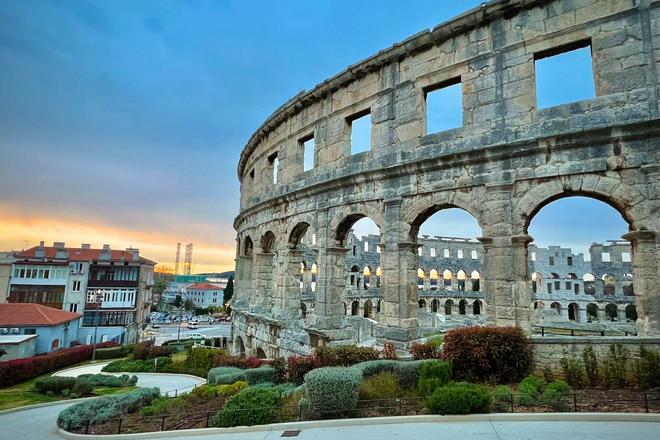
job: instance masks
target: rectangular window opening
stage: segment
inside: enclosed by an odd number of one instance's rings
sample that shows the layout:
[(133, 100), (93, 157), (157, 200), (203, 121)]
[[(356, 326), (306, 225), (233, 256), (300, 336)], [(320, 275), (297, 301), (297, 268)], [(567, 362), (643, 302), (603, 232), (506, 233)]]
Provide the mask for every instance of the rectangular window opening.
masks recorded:
[(315, 142), (314, 135), (310, 134), (299, 141), (303, 151), (303, 170), (308, 171), (314, 168), (315, 152)]
[(350, 137), (351, 155), (369, 151), (371, 150), (371, 131), (372, 127), (370, 110), (368, 109), (346, 119), (350, 129)]
[(583, 40), (537, 53), (534, 55), (535, 65), (537, 104), (537, 108), (546, 108), (573, 102), (594, 98), (595, 94), (594, 76), (592, 62), (591, 44), (589, 40)]
[(611, 262), (611, 257), (609, 252), (603, 252), (602, 255), (602, 262)]
[(274, 153), (268, 157), (269, 163), (271, 164), (272, 168), (273, 184), (277, 184), (278, 182), (279, 163), (278, 154), (277, 152)]
[(462, 89), (461, 79), (458, 77), (429, 87), (424, 90), (426, 106), (426, 134), (436, 133), (456, 128), (463, 126)]

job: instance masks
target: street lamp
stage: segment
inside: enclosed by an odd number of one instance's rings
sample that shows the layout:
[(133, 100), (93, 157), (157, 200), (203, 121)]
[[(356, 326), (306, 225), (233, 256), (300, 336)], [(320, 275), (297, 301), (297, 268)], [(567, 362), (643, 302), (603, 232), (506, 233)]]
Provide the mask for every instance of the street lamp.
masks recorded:
[(185, 291), (184, 289), (180, 289), (180, 295), (182, 299), (182, 301), (180, 305), (179, 304), (178, 324), (177, 339), (177, 343), (180, 339), (181, 325), (181, 317), (182, 308), (185, 303)]
[(101, 289), (97, 289), (94, 293), (93, 298), (93, 303), (100, 306), (96, 309), (96, 318), (94, 328), (93, 348), (92, 357), (92, 361), (96, 360), (95, 359), (96, 351), (97, 333), (100, 320), (100, 313), (99, 309), (103, 299), (103, 292)]

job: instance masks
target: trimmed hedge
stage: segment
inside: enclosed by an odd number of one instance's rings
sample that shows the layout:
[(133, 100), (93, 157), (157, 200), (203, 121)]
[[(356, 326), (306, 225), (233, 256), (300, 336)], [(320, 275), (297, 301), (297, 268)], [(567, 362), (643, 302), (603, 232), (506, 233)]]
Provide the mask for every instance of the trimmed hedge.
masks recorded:
[(564, 380), (555, 380), (547, 385), (541, 396), (541, 401), (546, 404), (557, 410), (563, 409), (566, 405), (567, 395), (571, 390), (570, 386)]
[(156, 398), (160, 396), (160, 392), (158, 388), (141, 388), (127, 393), (101, 397), (77, 403), (63, 410), (58, 416), (57, 421), (57, 425), (64, 429), (84, 427), (88, 420), (92, 426), (105, 423), (114, 418), (119, 417), (126, 413), (132, 413), (149, 404)]
[(44, 394), (62, 395), (67, 394), (72, 390), (77, 380), (75, 377), (69, 377), (51, 376), (39, 379), (35, 382), (35, 388), (39, 393)]
[(313, 370), (305, 375), (305, 395), (311, 411), (319, 416), (332, 415), (338, 412), (347, 412), (352, 410), (356, 407), (359, 396), (359, 391), (362, 378), (362, 373), (360, 369), (353, 367), (326, 367)]
[(118, 347), (101, 348), (97, 348), (96, 353), (96, 359), (100, 360), (107, 359), (114, 359), (124, 357), (128, 355), (131, 351), (131, 348), (127, 346), (116, 346)]
[(269, 366), (263, 366), (258, 368), (250, 369), (244, 371), (245, 377), (247, 381), (250, 385), (254, 385), (260, 383), (275, 383), (277, 374), (277, 370)]
[(207, 381), (210, 385), (227, 384), (231, 384), (238, 381), (246, 381), (245, 370), (235, 367), (217, 367), (212, 369), (208, 371)]
[(443, 350), (443, 359), (452, 361), (455, 377), (472, 381), (492, 381), (500, 383), (506, 383), (517, 382), (530, 372), (532, 364), (532, 350), (530, 340), (520, 327), (469, 327), (450, 330), (445, 336)]
[(167, 357), (174, 352), (174, 348), (167, 346), (154, 346), (152, 341), (149, 341), (141, 343), (135, 345), (132, 352), (132, 358), (140, 360), (146, 360), (163, 357)]
[(340, 345), (338, 346), (323, 346), (315, 348), (312, 356), (317, 367), (345, 366), (349, 366), (368, 361), (379, 359), (380, 352), (372, 347), (359, 347), (351, 345)]
[(77, 377), (77, 379), (84, 380), (90, 383), (94, 387), (118, 387), (135, 386), (138, 380), (137, 376), (124, 374), (120, 376), (116, 376), (103, 374), (84, 374)]
[(438, 388), (446, 385), (451, 382), (452, 376), (452, 367), (449, 362), (437, 361), (425, 361), (420, 368), (420, 378), (418, 384), (418, 388), (421, 394), (429, 396)]
[(519, 405), (526, 406), (531, 406), (537, 403), (537, 401), (546, 383), (541, 379), (535, 376), (527, 376), (520, 384), (517, 391), (517, 400)]
[(110, 363), (102, 368), (102, 372), (155, 372), (155, 367), (159, 373), (168, 365), (172, 363), (171, 359), (167, 357), (161, 357), (161, 358), (146, 360), (133, 360), (127, 359), (114, 361)]
[(219, 427), (247, 426), (268, 424), (276, 422), (277, 408), (281, 400), (281, 394), (279, 389), (275, 388), (250, 387), (243, 390), (228, 400), (223, 408), (217, 415), (215, 421), (215, 425)]
[(382, 373), (391, 373), (397, 376), (401, 386), (408, 389), (417, 388), (420, 375), (420, 368), (422, 364), (429, 361), (419, 361), (375, 360), (361, 363), (354, 366), (362, 372), (363, 376), (367, 377)]
[(221, 366), (241, 368), (244, 369), (257, 368), (265, 364), (267, 362), (263, 359), (261, 359), (254, 357), (247, 357), (233, 356), (224, 351), (220, 352), (222, 353), (216, 355), (213, 359), (212, 364), (215, 367), (223, 367)]
[[(83, 345), (60, 350), (43, 355), (0, 362), (0, 387), (10, 386), (59, 369), (91, 359), (92, 349), (92, 345)], [(107, 342), (105, 343), (97, 344), (97, 349), (107, 347), (116, 346), (117, 344), (113, 342)]]
[(429, 411), (433, 414), (461, 414), (484, 413), (490, 412), (492, 405), (492, 397), (486, 388), (482, 386), (463, 382), (458, 383), (452, 383), (446, 386), (438, 387), (428, 399), (427, 404)]

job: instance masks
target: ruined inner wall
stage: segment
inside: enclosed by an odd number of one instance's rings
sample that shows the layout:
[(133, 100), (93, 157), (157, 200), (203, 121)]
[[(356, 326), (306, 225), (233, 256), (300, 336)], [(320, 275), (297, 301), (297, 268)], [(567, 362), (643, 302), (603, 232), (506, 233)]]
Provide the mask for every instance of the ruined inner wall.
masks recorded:
[[(629, 223), (633, 257), (634, 289), (637, 296), (639, 334), (660, 334), (660, 303), (655, 281), (658, 270), (658, 132), (657, 67), (660, 44), (660, 2), (645, 0), (513, 0), (489, 2), (433, 29), (419, 33), (353, 66), (284, 104), (258, 128), (242, 152), (237, 172), (241, 183), (241, 211), (234, 223), (237, 233), (237, 270), (234, 316), (265, 316), (290, 329), (299, 327), (302, 342), (346, 340), (353, 337), (343, 318), (342, 293), (345, 289), (346, 233), (357, 219), (367, 215), (381, 228), (381, 307), (376, 337), (404, 342), (417, 336), (417, 228), (431, 213), (448, 206), (463, 208), (476, 218), (483, 232), (484, 266), (482, 280), (488, 323), (499, 325), (516, 324), (528, 328), (531, 315), (527, 245), (533, 238), (526, 233), (530, 220), (545, 204), (564, 196), (580, 194), (605, 201), (619, 211)], [(537, 108), (535, 60), (572, 47), (587, 45), (591, 48), (596, 96), (592, 99), (541, 109)], [(438, 133), (426, 132), (426, 94), (438, 87), (458, 81), (462, 88), (462, 127)], [(303, 321), (300, 308), (300, 238), (314, 236), (318, 275), (313, 316)], [(351, 120), (366, 113), (371, 114), (371, 150), (350, 155)], [(315, 141), (314, 168), (304, 172), (304, 143), (312, 135)], [(234, 338), (250, 333), (250, 325), (235, 325)]]

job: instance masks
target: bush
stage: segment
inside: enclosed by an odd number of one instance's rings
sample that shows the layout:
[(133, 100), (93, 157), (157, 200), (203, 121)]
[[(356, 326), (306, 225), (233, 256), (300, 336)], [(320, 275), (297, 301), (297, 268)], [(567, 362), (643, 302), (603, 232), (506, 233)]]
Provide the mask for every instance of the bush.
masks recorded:
[(385, 342), (384, 345), (383, 350), (381, 354), (383, 359), (392, 360), (396, 360), (398, 359), (398, 355), (395, 348), (394, 344), (390, 342)]
[(253, 368), (257, 368), (261, 366), (265, 363), (265, 360), (254, 357), (247, 357), (247, 358), (236, 356), (232, 356), (224, 352), (222, 352), (214, 357), (212, 365), (215, 367), (222, 366), (226, 366), (240, 368), (244, 369)]
[(283, 383), (287, 382), (287, 364), (286, 359), (282, 357), (278, 357), (271, 361), (270, 366), (276, 370), (275, 383)]
[(584, 366), (580, 360), (574, 357), (568, 355), (564, 349), (564, 354), (560, 361), (560, 365), (562, 369), (563, 376), (566, 382), (575, 387), (582, 387), (586, 384)]
[(510, 386), (506, 385), (499, 385), (494, 388), (492, 393), (493, 399), (493, 408), (498, 411), (510, 411), (513, 399), (513, 392)]
[(118, 387), (135, 386), (138, 380), (137, 375), (130, 376), (125, 374), (120, 376), (107, 375), (103, 374), (84, 374), (77, 377), (88, 382), (94, 387)]
[(569, 385), (565, 381), (559, 380), (555, 380), (547, 385), (541, 396), (541, 401), (557, 410), (564, 408), (565, 406), (564, 402), (567, 396), (567, 394), (571, 389)]
[(375, 400), (390, 399), (400, 397), (403, 395), (403, 391), (400, 385), (398, 377), (394, 374), (385, 372), (364, 378), (359, 389), (359, 400)]
[(193, 389), (192, 393), (195, 394), (207, 397), (224, 397), (228, 398), (237, 394), (248, 386), (248, 383), (245, 381), (238, 381), (229, 385), (218, 385), (216, 386), (202, 385)]
[(166, 357), (173, 353), (173, 348), (166, 346), (154, 346), (152, 341), (148, 341), (136, 345), (133, 349), (132, 355), (133, 359), (146, 360), (162, 357)]
[(451, 362), (456, 377), (471, 380), (490, 380), (500, 383), (518, 381), (530, 372), (532, 364), (532, 351), (530, 341), (520, 327), (469, 327), (450, 330), (444, 337), (443, 358)]
[(356, 406), (358, 400), (362, 374), (358, 368), (348, 367), (326, 367), (312, 370), (305, 375), (305, 395), (312, 412), (321, 416), (328, 415), (339, 412), (347, 412), (353, 410)]
[(266, 424), (272, 423), (276, 421), (276, 411), (281, 399), (280, 391), (276, 388), (264, 388), (250, 387), (243, 390), (228, 400), (223, 408), (216, 416), (215, 425), (219, 427), (248, 426)]
[(94, 399), (86, 400), (75, 404), (63, 410), (59, 415), (57, 419), (57, 425), (63, 429), (78, 428), (85, 426), (88, 420), (92, 426), (105, 423), (114, 418), (119, 417), (126, 413), (132, 413), (149, 404), (160, 395), (159, 388), (141, 388), (127, 393), (101, 397)]
[(435, 359), (439, 359), (442, 354), (438, 347), (435, 343), (431, 342), (419, 343), (413, 342), (410, 347), (409, 350), (414, 360)]
[(542, 391), (545, 384), (542, 379), (535, 376), (528, 376), (519, 384), (517, 398), (518, 404), (524, 406), (531, 406), (535, 404)]
[(254, 385), (260, 383), (275, 383), (276, 379), (277, 371), (273, 368), (269, 366), (263, 366), (258, 368), (245, 370), (244, 372), (246, 380), (250, 385)]
[(582, 353), (582, 357), (586, 378), (590, 386), (594, 387), (598, 384), (600, 378), (597, 357), (592, 346), (586, 346)]
[(83, 379), (77, 379), (70, 393), (72, 395), (79, 397), (91, 394), (94, 388), (93, 384)]
[(245, 371), (239, 368), (233, 367), (217, 367), (212, 369), (208, 371), (207, 381), (210, 385), (227, 384), (232, 384), (238, 381), (246, 381)]
[(385, 372), (391, 373), (397, 376), (401, 386), (407, 389), (417, 388), (420, 375), (419, 371), (422, 364), (428, 361), (405, 361), (383, 360), (375, 360), (358, 364), (354, 367), (359, 369), (365, 377)]
[(288, 375), (289, 381), (299, 385), (303, 384), (305, 374), (317, 367), (313, 358), (308, 356), (290, 356), (287, 361)]
[(454, 383), (437, 388), (429, 398), (427, 404), (429, 411), (433, 414), (461, 414), (484, 413), (490, 412), (492, 405), (492, 398), (487, 389), (482, 386), (478, 385), (461, 382), (462, 383)]
[(620, 344), (611, 344), (608, 352), (603, 360), (603, 373), (605, 384), (609, 387), (624, 387), (626, 384), (626, 364), (629, 353), (627, 349)]
[(318, 367), (345, 366), (351, 366), (363, 362), (378, 359), (380, 354), (377, 350), (371, 347), (359, 347), (351, 345), (341, 345), (339, 346), (323, 346), (315, 348), (313, 355), (315, 365)]
[(213, 367), (213, 361), (216, 355), (216, 351), (212, 349), (202, 348), (188, 348), (186, 353), (187, 355), (185, 362), (186, 367), (197, 369), (203, 369), (207, 370), (207, 371)]
[(113, 359), (122, 357), (126, 356), (126, 349), (121, 346), (116, 347), (102, 348), (97, 348), (95, 356), (97, 360), (108, 359)]
[(35, 383), (36, 391), (42, 394), (51, 394), (56, 396), (69, 394), (73, 388), (76, 382), (76, 378), (74, 377), (51, 376), (39, 379)]
[(639, 388), (645, 390), (660, 386), (660, 355), (649, 350), (642, 346), (640, 346), (639, 359), (635, 360), (633, 368), (636, 383)]
[(423, 363), (420, 368), (420, 376), (418, 384), (418, 389), (421, 394), (428, 396), (432, 394), (436, 388), (447, 385), (451, 381), (452, 375), (452, 368), (450, 362), (436, 361), (428, 361)]

